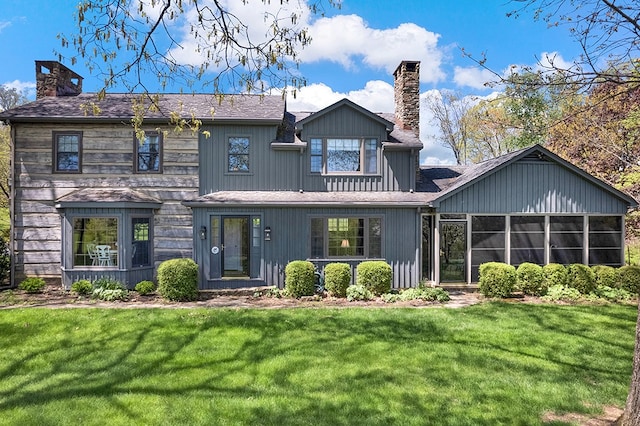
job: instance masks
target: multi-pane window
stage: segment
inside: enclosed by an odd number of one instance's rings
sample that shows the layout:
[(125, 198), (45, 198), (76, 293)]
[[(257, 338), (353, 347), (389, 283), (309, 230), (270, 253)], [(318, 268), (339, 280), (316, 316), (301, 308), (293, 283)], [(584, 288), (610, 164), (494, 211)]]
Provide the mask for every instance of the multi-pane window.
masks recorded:
[(622, 249), (623, 245), (622, 238), (622, 218), (619, 216), (591, 216), (589, 219), (589, 264), (594, 265), (599, 264), (613, 266), (620, 266), (623, 260), (622, 255)]
[(228, 140), (228, 172), (249, 172), (249, 151), (250, 145), (249, 138), (245, 137), (230, 137)]
[(377, 174), (378, 170), (378, 145), (376, 139), (357, 139), (353, 138), (337, 139), (326, 139), (312, 138), (310, 141), (310, 172), (315, 173), (338, 174), (343, 173)]
[(81, 158), (82, 132), (53, 132), (53, 160), (54, 172), (76, 173), (81, 172)]
[(150, 266), (151, 262), (151, 246), (150, 223), (150, 219), (147, 217), (136, 217), (132, 219), (132, 233), (133, 231), (132, 240), (132, 267)]
[(162, 145), (162, 134), (155, 132), (146, 132), (143, 142), (134, 137), (135, 156), (136, 160), (135, 171), (142, 173), (148, 172), (152, 173), (161, 171)]
[(311, 218), (311, 257), (316, 258), (347, 257), (382, 258), (382, 219), (378, 217), (332, 217), (328, 218)]
[(78, 217), (73, 219), (73, 266), (92, 266), (113, 267), (118, 266), (118, 219), (113, 217)]

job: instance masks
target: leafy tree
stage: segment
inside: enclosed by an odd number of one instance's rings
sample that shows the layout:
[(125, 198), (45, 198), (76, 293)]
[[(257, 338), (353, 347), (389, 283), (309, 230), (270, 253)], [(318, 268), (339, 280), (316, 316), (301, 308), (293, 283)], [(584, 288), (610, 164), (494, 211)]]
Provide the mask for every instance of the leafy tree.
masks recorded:
[[(520, 17), (524, 11), (534, 11), (534, 19), (541, 19), (553, 26), (567, 26), (569, 33), (581, 47), (583, 53), (572, 65), (563, 67), (553, 61), (546, 65), (538, 64), (542, 69), (561, 76), (574, 87), (574, 93), (590, 93), (593, 97), (598, 95), (597, 89), (601, 88), (622, 99), (621, 103), (634, 96), (640, 83), (640, 2), (632, 0), (516, 0), (521, 5), (510, 16)], [(631, 384), (624, 415), (620, 422), (621, 425), (640, 426), (640, 315), (639, 313)], [(628, 133), (621, 138), (634, 146), (638, 127), (637, 112), (635, 107), (624, 119), (608, 121), (615, 126), (622, 125), (622, 130)], [(598, 103), (590, 102), (591, 108), (582, 109), (590, 114), (597, 111)], [(599, 132), (605, 129), (607, 121), (600, 122)], [(542, 84), (551, 85), (552, 79), (542, 79)], [(614, 156), (616, 161), (624, 160), (624, 156)], [(477, 62), (484, 66), (484, 58)], [(637, 156), (630, 163), (637, 163)], [(609, 144), (603, 151), (611, 148)], [(583, 132), (588, 129), (581, 126)]]
[[(10, 190), (8, 185), (10, 176), (10, 128), (0, 123), (0, 208), (7, 208), (10, 195)], [(2, 111), (18, 106), (27, 102), (27, 98), (15, 88), (11, 88), (4, 86), (0, 86), (0, 111)]]
[(466, 164), (467, 160), (467, 145), (469, 137), (466, 117), (472, 105), (472, 99), (461, 95), (452, 91), (440, 91), (438, 92), (433, 92), (426, 98), (426, 105), (433, 117), (432, 122), (438, 127), (439, 135), (435, 136), (441, 141), (442, 145), (451, 149), (455, 157), (457, 164)]
[(214, 93), (234, 91), (261, 92), (273, 85), (280, 87), (291, 86), (295, 88), (304, 84), (304, 80), (296, 71), (299, 61), (299, 52), (312, 41), (305, 25), (309, 15), (323, 13), (324, 3), (340, 8), (341, 0), (314, 0), (310, 2), (257, 0), (153, 0), (83, 0), (76, 8), (77, 33), (59, 36), (63, 48), (72, 46), (76, 53), (70, 57), (71, 64), (83, 59), (90, 70), (103, 78), (104, 87), (102, 92), (121, 84), (131, 92), (147, 92), (146, 76), (156, 76), (161, 86), (176, 85), (181, 88), (192, 88), (196, 82), (208, 84)]

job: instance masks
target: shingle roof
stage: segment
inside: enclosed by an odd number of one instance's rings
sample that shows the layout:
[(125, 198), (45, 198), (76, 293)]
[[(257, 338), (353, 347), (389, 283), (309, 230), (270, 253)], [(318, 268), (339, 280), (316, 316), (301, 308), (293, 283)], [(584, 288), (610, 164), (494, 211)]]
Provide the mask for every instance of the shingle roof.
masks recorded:
[(326, 192), (272, 191), (219, 191), (183, 201), (186, 206), (211, 205), (230, 205), (291, 206), (326, 205), (345, 206), (375, 206), (398, 207), (424, 206), (427, 200), (428, 194), (420, 194), (416, 192), (393, 192), (389, 191), (371, 192)]
[[(167, 121), (171, 112), (180, 112), (183, 117), (189, 118), (193, 115), (204, 122), (215, 120), (236, 121), (246, 121), (265, 120), (271, 122), (282, 122), (286, 101), (280, 96), (240, 95), (225, 95), (221, 98), (208, 94), (161, 94), (159, 98), (159, 110), (148, 109), (145, 113), (145, 119), (151, 121), (158, 120)], [(141, 99), (139, 94), (108, 94), (101, 101), (94, 93), (86, 93), (75, 96), (47, 97), (35, 101), (0, 113), (0, 120), (21, 121), (119, 121), (133, 117), (132, 104), (134, 100)], [(90, 103), (94, 103), (99, 109), (99, 113), (94, 115)], [(144, 105), (151, 106), (151, 101), (147, 98)]]
[(132, 203), (139, 204), (144, 204), (150, 206), (159, 207), (161, 201), (141, 191), (129, 188), (83, 188), (60, 197), (55, 203), (69, 207), (80, 206), (86, 203), (130, 204)]

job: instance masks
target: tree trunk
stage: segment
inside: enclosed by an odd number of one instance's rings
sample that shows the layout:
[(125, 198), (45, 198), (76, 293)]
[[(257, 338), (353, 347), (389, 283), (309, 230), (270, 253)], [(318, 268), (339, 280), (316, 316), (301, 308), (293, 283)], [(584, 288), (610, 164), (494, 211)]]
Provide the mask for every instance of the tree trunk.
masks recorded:
[(633, 371), (631, 381), (630, 389), (624, 413), (619, 424), (622, 426), (640, 426), (640, 304), (639, 306), (639, 311), (638, 320), (636, 328), (636, 339), (633, 364)]

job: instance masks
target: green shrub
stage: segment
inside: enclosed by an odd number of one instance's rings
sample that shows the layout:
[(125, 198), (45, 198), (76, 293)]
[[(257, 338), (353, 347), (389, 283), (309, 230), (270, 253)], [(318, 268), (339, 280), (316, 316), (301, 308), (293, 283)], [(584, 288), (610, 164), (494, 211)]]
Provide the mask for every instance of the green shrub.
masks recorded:
[(116, 280), (108, 278), (101, 278), (93, 282), (93, 287), (92, 296), (95, 298), (106, 301), (124, 300), (128, 300), (128, 290), (124, 284)]
[(632, 294), (636, 295), (640, 294), (640, 266), (632, 265), (627, 265), (619, 268), (618, 271), (619, 273), (620, 287), (626, 290)]
[(499, 262), (488, 262), (480, 265), (479, 270), (479, 290), (485, 297), (507, 297), (511, 295), (515, 286), (517, 279), (516, 274), (516, 270), (514, 266)]
[(37, 277), (28, 277), (22, 281), (19, 285), (19, 289), (20, 289), (28, 293), (39, 293), (43, 290), (46, 285), (44, 279)]
[(389, 292), (391, 288), (392, 276), (392, 271), (391, 266), (384, 261), (365, 261), (358, 264), (356, 273), (357, 277), (356, 284), (364, 286), (366, 288), (375, 295), (379, 295)]
[(445, 302), (450, 300), (449, 293), (441, 288), (410, 288), (402, 291), (399, 295), (399, 300), (404, 301), (416, 300), (433, 301)]
[(71, 285), (71, 291), (81, 295), (86, 295), (91, 294), (93, 290), (93, 286), (89, 280), (78, 280)]
[(135, 291), (139, 293), (141, 295), (147, 295), (153, 293), (155, 290), (155, 286), (154, 282), (146, 280), (138, 283), (137, 283), (135, 287)]
[(581, 294), (586, 295), (595, 291), (596, 287), (595, 276), (593, 272), (589, 266), (582, 264), (576, 263), (568, 266), (567, 270), (569, 277), (569, 281), (568, 283), (569, 287), (577, 289)]
[(613, 302), (619, 302), (631, 300), (633, 297), (630, 292), (624, 289), (601, 285), (598, 285), (595, 291), (594, 295), (601, 299)]
[(346, 289), (351, 283), (352, 276), (351, 271), (351, 265), (344, 263), (328, 263), (324, 269), (324, 281), (325, 289), (333, 296), (342, 298), (346, 297)]
[(366, 301), (374, 299), (374, 294), (368, 289), (362, 285), (357, 284), (355, 285), (351, 285), (347, 287), (346, 293), (346, 297), (348, 301)]
[(619, 274), (617, 269), (613, 267), (605, 265), (595, 265), (591, 267), (595, 277), (596, 286), (603, 286), (613, 288), (618, 288), (620, 284), (619, 279)]
[(532, 263), (525, 262), (519, 265), (516, 270), (517, 283), (516, 284), (519, 289), (526, 295), (541, 296), (546, 294), (547, 288), (545, 285), (543, 270), (542, 266)]
[(303, 296), (310, 296), (314, 294), (315, 290), (314, 281), (315, 283), (315, 270), (314, 266), (311, 262), (303, 260), (296, 260), (288, 263), (285, 269), (285, 291), (289, 296), (297, 298)]
[(198, 266), (192, 259), (184, 258), (173, 259), (162, 262), (158, 267), (157, 274), (158, 287), (157, 288), (158, 293), (164, 298), (171, 301), (192, 301), (198, 299)]
[(548, 301), (565, 301), (574, 302), (580, 300), (582, 296), (577, 289), (562, 285), (554, 285), (549, 288), (546, 295), (542, 297), (543, 300)]
[(544, 285), (548, 288), (555, 286), (564, 286), (568, 285), (568, 273), (567, 268), (563, 265), (555, 263), (551, 263), (544, 266), (543, 265)]
[(0, 284), (6, 283), (10, 275), (11, 259), (9, 249), (7, 242), (4, 238), (0, 238)]

